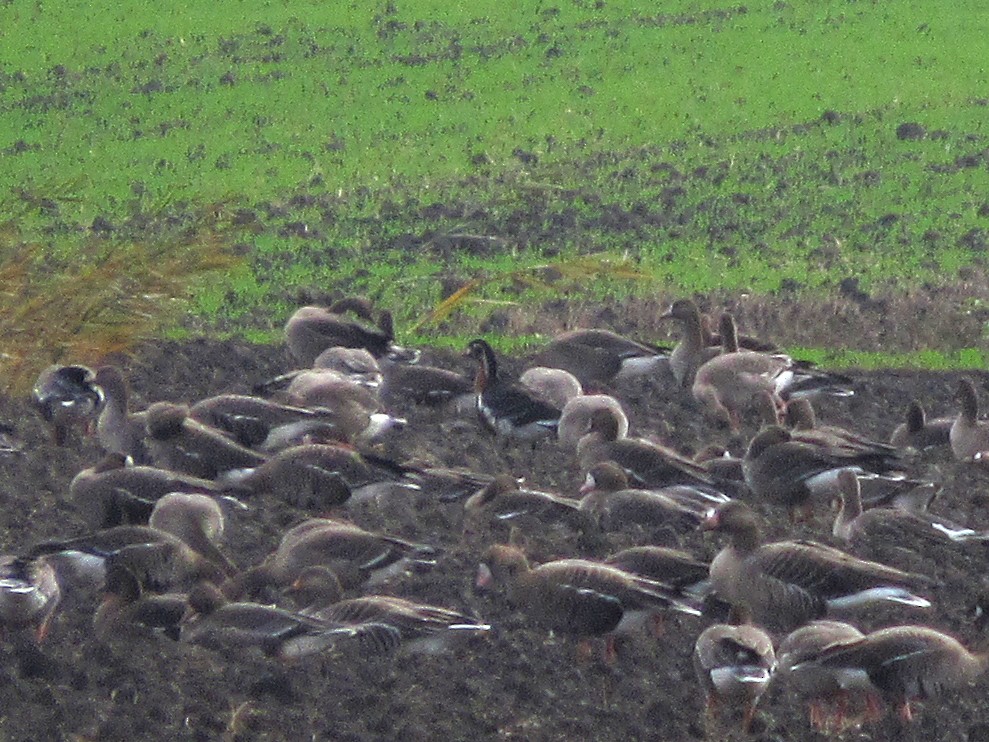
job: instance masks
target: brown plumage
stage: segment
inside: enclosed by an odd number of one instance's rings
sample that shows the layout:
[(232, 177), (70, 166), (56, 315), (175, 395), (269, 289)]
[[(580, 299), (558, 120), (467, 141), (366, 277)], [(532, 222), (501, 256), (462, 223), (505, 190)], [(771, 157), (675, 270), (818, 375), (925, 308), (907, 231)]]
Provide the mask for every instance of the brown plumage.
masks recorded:
[(750, 625), (737, 625), (715, 624), (706, 628), (696, 640), (693, 653), (693, 662), (698, 681), (705, 693), (708, 717), (712, 719), (720, 705), (742, 706), (742, 730), (748, 733), (759, 700), (768, 687), (776, 662), (772, 639), (760, 628)]
[(667, 364), (668, 349), (639, 342), (607, 330), (597, 329), (580, 329), (566, 332), (556, 337), (533, 356), (532, 362), (538, 365), (563, 369), (574, 375), (584, 387), (606, 384), (614, 380), (657, 372)]
[(636, 526), (654, 529), (667, 528), (675, 534), (694, 530), (710, 509), (728, 500), (727, 496), (713, 488), (697, 485), (671, 485), (654, 489), (631, 488), (625, 470), (610, 460), (595, 465), (589, 470), (581, 492), (580, 510), (604, 530), (616, 530)]
[(107, 453), (115, 453), (130, 457), (136, 464), (146, 464), (150, 462), (145, 443), (146, 429), (146, 412), (131, 412), (130, 407), (130, 393), (126, 379), (116, 366), (105, 365), (96, 368), (94, 382), (104, 392), (105, 402), (97, 420), (96, 431), (100, 444)]
[(853, 472), (844, 471), (839, 474), (841, 507), (835, 519), (832, 532), (837, 539), (867, 553), (892, 553), (915, 552), (923, 561), (929, 559), (930, 549), (953, 545), (959, 549), (965, 542), (989, 540), (989, 533), (978, 531), (961, 526), (926, 512), (907, 511), (894, 508), (875, 508), (863, 510), (859, 481)]
[(211, 583), (199, 583), (189, 594), (189, 612), (181, 623), (180, 641), (219, 650), (232, 650), (255, 647), (266, 654), (282, 660), (293, 660), (335, 649), (346, 643), (378, 652), (383, 648), (396, 645), (400, 638), (397, 629), (383, 624), (368, 623), (352, 626), (338, 626), (315, 617), (263, 604), (248, 602), (231, 602)]
[(26, 630), (35, 643), (40, 643), (45, 639), (61, 598), (61, 588), (52, 563), (44, 557), (2, 556), (0, 560), (0, 629), (10, 640)]
[(604, 408), (592, 412), (589, 432), (579, 440), (577, 450), (578, 461), (582, 470), (588, 471), (596, 464), (612, 460), (625, 471), (630, 481), (636, 486), (657, 487), (675, 483), (703, 484), (717, 487), (718, 479), (699, 464), (669, 448), (646, 440), (620, 437), (620, 420), (614, 410)]
[[(382, 312), (377, 326), (371, 325), (371, 311), (369, 302), (336, 302), (330, 307), (312, 305), (301, 307), (290, 317), (285, 326), (286, 343), (297, 362), (303, 367), (311, 367), (316, 359), (322, 352), (331, 347), (365, 348), (377, 359), (397, 350), (394, 344), (394, 332), (390, 313)], [(357, 309), (356, 316), (348, 315), (347, 309)]]
[(189, 418), (189, 407), (167, 402), (158, 402), (148, 408), (146, 417), (147, 443), (149, 454), (155, 465), (161, 468), (170, 469), (206, 479), (214, 479), (224, 471), (258, 466), (265, 461), (266, 457), (239, 444), (224, 435), (220, 431)]
[(929, 608), (931, 602), (910, 592), (931, 582), (926, 577), (901, 571), (883, 564), (859, 559), (837, 549), (809, 541), (786, 541), (762, 544), (758, 517), (748, 506), (738, 501), (731, 501), (714, 509), (701, 526), (705, 530), (721, 531), (730, 535), (730, 543), (711, 562), (710, 573), (712, 586), (719, 596), (756, 623), (778, 631), (789, 631), (808, 621), (884, 601)]
[(912, 703), (933, 698), (945, 692), (971, 684), (986, 670), (989, 659), (985, 653), (973, 654), (954, 637), (925, 626), (904, 625), (879, 629), (857, 640), (832, 644), (796, 666), (809, 665), (839, 672), (845, 677), (859, 677), (859, 689), (875, 688), (884, 700), (895, 707), (902, 721), (909, 722), (913, 718)]
[(86, 428), (94, 423), (104, 402), (103, 392), (94, 382), (94, 373), (92, 369), (79, 365), (52, 365), (41, 372), (32, 390), (31, 401), (42, 417), (51, 427), (54, 441), (58, 445), (63, 445), (71, 428), (75, 426)]
[(583, 559), (567, 559), (548, 562), (533, 568), (519, 548), (503, 545), (489, 547), (482, 558), (476, 582), (478, 587), (489, 588), (498, 586), (505, 591), (510, 602), (519, 607), (536, 623), (548, 629), (581, 637), (592, 637), (631, 630), (644, 616), (668, 609), (697, 615), (699, 611), (681, 593), (667, 585), (632, 574), (606, 564)]
[(70, 498), (87, 524), (93, 529), (106, 528), (118, 525), (146, 523), (155, 504), (161, 497), (172, 492), (189, 492), (220, 495), (223, 489), (211, 480), (203, 479), (165, 469), (147, 466), (127, 466), (123, 455), (111, 452), (94, 466), (79, 472), (72, 480), (69, 491)]
[(928, 420), (923, 405), (917, 400), (912, 400), (905, 413), (905, 421), (896, 427), (890, 437), (890, 445), (923, 450), (931, 447), (943, 445), (950, 445), (950, 431), (954, 421), (954, 417), (944, 417)]
[(824, 667), (819, 664), (805, 661), (816, 656), (828, 647), (857, 641), (865, 635), (852, 625), (837, 621), (820, 620), (811, 622), (791, 632), (779, 644), (776, 654), (778, 663), (777, 676), (786, 686), (796, 692), (809, 705), (809, 719), (814, 728), (826, 732), (833, 728), (839, 732), (858, 723), (859, 717), (869, 713), (870, 705), (866, 698), (875, 691), (870, 685), (860, 683), (858, 687), (849, 687), (849, 679), (844, 676), (839, 668)]
[(979, 410), (978, 397), (974, 383), (970, 379), (964, 378), (959, 380), (958, 397), (961, 408), (950, 429), (949, 438), (952, 451), (956, 459), (965, 461), (980, 460), (989, 455), (989, 421), (979, 420)]

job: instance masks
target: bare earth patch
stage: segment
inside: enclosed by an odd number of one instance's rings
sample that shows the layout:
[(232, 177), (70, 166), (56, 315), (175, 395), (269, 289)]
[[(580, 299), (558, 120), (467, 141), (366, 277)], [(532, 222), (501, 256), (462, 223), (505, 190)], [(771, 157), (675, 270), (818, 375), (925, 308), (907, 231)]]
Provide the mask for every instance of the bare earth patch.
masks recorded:
[[(91, 616), (99, 595), (69, 594), (38, 657), (18, 658), (9, 647), (0, 649), (0, 736), (10, 740), (69, 739), (331, 739), (335, 740), (514, 739), (703, 739), (702, 701), (689, 660), (693, 642), (705, 624), (696, 618), (670, 618), (661, 640), (646, 636), (621, 644), (615, 665), (577, 661), (575, 642), (527, 627), (525, 617), (496, 597), (475, 594), (472, 585), (478, 558), (489, 538), (461, 538), (459, 504), (439, 502), (426, 491), (407, 502), (350, 513), (358, 523), (443, 547), (434, 570), (408, 575), (386, 586), (387, 591), (475, 613), (496, 626), (493, 636), (454, 656), (319, 657), (286, 667), (251, 651), (229, 657), (131, 628), (103, 640), (92, 636)], [(0, 524), (5, 552), (14, 552), (44, 537), (82, 533), (84, 523), (67, 498), (70, 477), (99, 457), (93, 441), (75, 439), (65, 448), (55, 448), (24, 400), (3, 398), (0, 411), (27, 444), (24, 454), (0, 458)], [(139, 406), (161, 399), (188, 401), (216, 392), (249, 390), (254, 383), (289, 367), (283, 349), (222, 342), (146, 345), (127, 365)], [(580, 478), (571, 455), (554, 443), (504, 448), (470, 422), (429, 409), (396, 409), (411, 421), (395, 450), (406, 457), (489, 472), (512, 471), (540, 487), (575, 494)], [(820, 411), (821, 419), (886, 439), (912, 396), (922, 400), (932, 415), (952, 413), (956, 373), (856, 372), (857, 396)], [(985, 547), (975, 547), (963, 557), (925, 553), (921, 566), (936, 578), (935, 609), (925, 614), (877, 614), (864, 621), (866, 627), (913, 619), (952, 632), (970, 646), (982, 640), (973, 624), (976, 599), (987, 592)], [(714, 438), (738, 450), (741, 442), (702, 419), (664, 377), (622, 385), (614, 389), (629, 408), (633, 432), (659, 437), (686, 452)], [(891, 718), (866, 731), (870, 739), (989, 739), (989, 707), (979, 686), (924, 705), (912, 727), (902, 732)], [(957, 463), (944, 451), (924, 454), (910, 473), (935, 478), (945, 485), (936, 511), (971, 526), (989, 528), (989, 472)], [(275, 546), (283, 529), (310, 515), (261, 496), (230, 522), (226, 544), (237, 564), (251, 565)], [(648, 537), (638, 532), (589, 537), (558, 527), (520, 533), (535, 560), (574, 555), (601, 556)], [(771, 740), (814, 739), (804, 712), (782, 688), (775, 688), (764, 698), (753, 738)], [(719, 541), (689, 533), (683, 545), (710, 558), (721, 545)], [(800, 528), (799, 535), (826, 540), (831, 527), (824, 513), (814, 522)], [(427, 353), (429, 360), (467, 370), (458, 355)], [(989, 398), (989, 374), (974, 374), (981, 395)], [(780, 513), (773, 514), (772, 536), (785, 534)], [(520, 371), (522, 363), (510, 358), (506, 371)], [(715, 739), (732, 732), (715, 729)]]

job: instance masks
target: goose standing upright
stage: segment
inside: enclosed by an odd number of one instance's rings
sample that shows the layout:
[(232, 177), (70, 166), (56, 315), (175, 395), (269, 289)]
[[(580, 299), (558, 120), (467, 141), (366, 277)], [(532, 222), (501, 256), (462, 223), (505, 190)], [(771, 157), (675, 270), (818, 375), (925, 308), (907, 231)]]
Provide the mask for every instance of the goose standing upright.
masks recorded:
[(468, 344), (466, 355), (476, 361), (478, 365), (475, 380), (476, 404), (479, 417), (484, 426), (499, 436), (531, 441), (556, 433), (561, 411), (534, 395), (526, 389), (499, 376), (496, 357), (490, 345), (482, 339), (475, 339)]

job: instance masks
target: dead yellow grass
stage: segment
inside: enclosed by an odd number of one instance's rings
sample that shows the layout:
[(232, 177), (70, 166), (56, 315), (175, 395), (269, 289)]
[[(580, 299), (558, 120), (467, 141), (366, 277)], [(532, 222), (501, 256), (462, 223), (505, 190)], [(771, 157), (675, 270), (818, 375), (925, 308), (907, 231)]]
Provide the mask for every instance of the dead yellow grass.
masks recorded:
[(232, 268), (239, 261), (229, 249), (215, 209), (209, 209), (175, 233), (162, 232), (146, 242), (88, 237), (63, 257), (52, 256), (44, 244), (26, 239), (13, 221), (0, 225), (0, 388), (11, 394), (24, 394), (39, 371), (51, 363), (94, 363), (111, 353), (126, 353), (141, 341), (156, 336), (167, 323), (176, 321), (195, 285), (211, 273)]

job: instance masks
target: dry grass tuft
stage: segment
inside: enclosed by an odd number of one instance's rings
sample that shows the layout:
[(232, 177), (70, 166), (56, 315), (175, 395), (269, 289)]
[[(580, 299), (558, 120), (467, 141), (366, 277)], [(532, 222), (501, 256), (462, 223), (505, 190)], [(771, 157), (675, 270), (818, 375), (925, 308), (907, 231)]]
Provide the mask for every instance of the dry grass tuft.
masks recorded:
[(549, 292), (566, 292), (587, 281), (602, 278), (629, 281), (648, 281), (650, 277), (639, 271), (631, 260), (617, 260), (605, 254), (589, 254), (556, 262), (527, 267), (515, 270), (492, 271), (472, 279), (461, 286), (439, 304), (423, 319), (412, 327), (411, 331), (437, 326), (466, 305), (486, 301), (478, 294), (506, 286), (515, 286), (530, 290)]
[(184, 222), (181, 232), (166, 229), (149, 231), (157, 236), (145, 241), (86, 237), (72, 250), (55, 256), (43, 243), (25, 238), (14, 220), (0, 225), (0, 389), (10, 394), (24, 394), (39, 371), (51, 363), (95, 363), (111, 353), (126, 353), (141, 341), (155, 336), (169, 323), (178, 319), (194, 286), (212, 273), (233, 268), (240, 260), (232, 254), (219, 221), (221, 210), (211, 206), (190, 222)]

